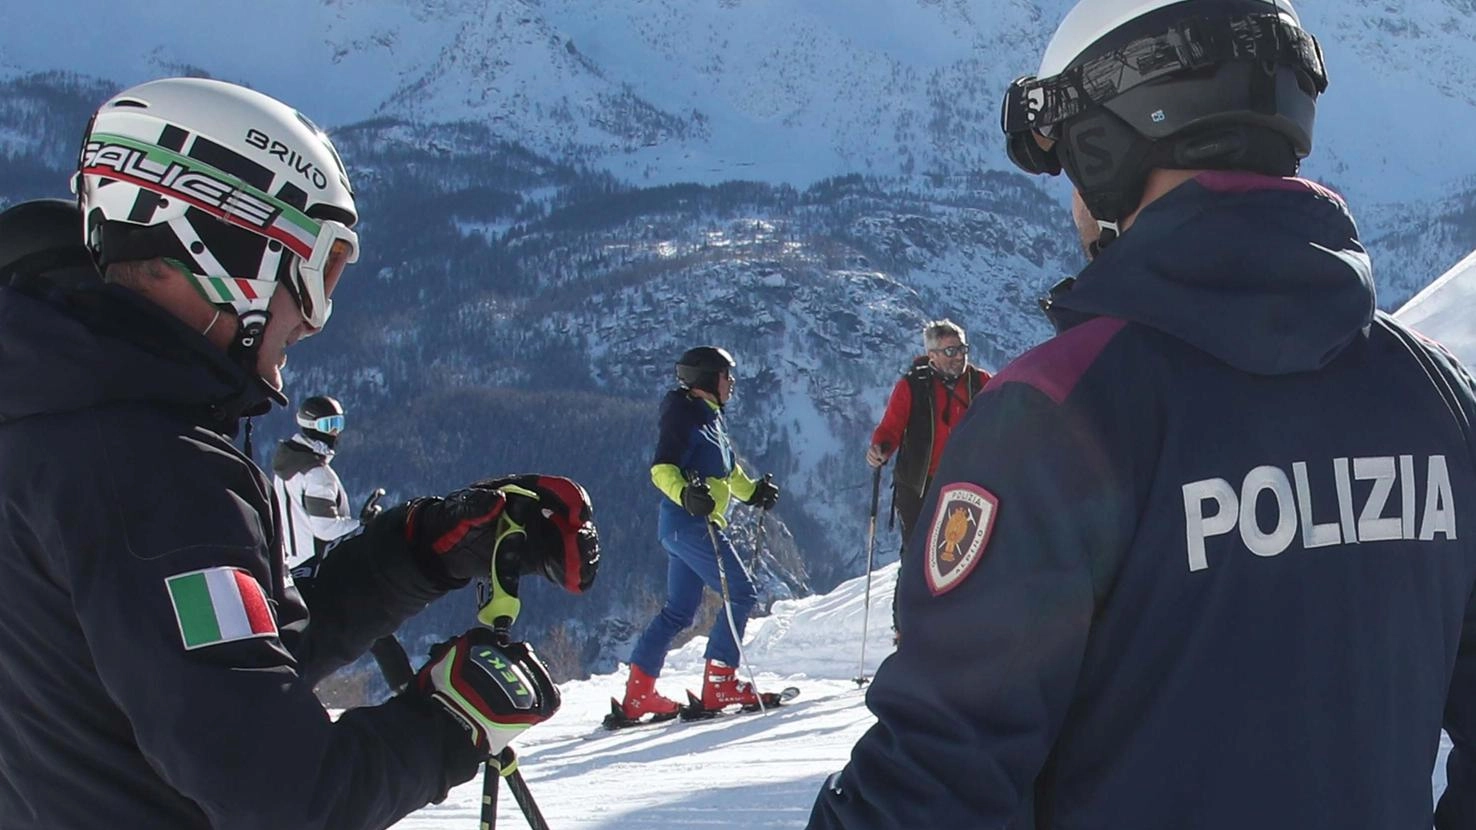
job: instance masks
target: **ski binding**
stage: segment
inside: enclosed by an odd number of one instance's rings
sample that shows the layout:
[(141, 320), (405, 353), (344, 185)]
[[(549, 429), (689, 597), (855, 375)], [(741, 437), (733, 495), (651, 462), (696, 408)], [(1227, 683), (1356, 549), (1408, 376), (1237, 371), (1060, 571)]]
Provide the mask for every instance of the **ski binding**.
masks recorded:
[(680, 710), (667, 714), (653, 714), (648, 718), (643, 717), (631, 718), (627, 717), (617, 699), (611, 698), (611, 712), (605, 716), (602, 722), (604, 729), (613, 731), (624, 728), (654, 724), (674, 719), (680, 714)]

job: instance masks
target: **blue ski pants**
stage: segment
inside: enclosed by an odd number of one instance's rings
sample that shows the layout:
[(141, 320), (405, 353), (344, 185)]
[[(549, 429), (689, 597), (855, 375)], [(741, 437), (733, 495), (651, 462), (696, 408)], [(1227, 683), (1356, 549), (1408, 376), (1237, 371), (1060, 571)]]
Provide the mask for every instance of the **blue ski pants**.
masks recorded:
[[(659, 528), (660, 541), (668, 554), (667, 592), (664, 606), (635, 643), (630, 661), (652, 677), (659, 676), (672, 642), (677, 634), (693, 623), (705, 586), (720, 594), (720, 581), (713, 541), (706, 524), (700, 520), (667, 522), (664, 515)], [(722, 555), (734, 623), (740, 640), (757, 597), (753, 582), (726, 534), (714, 528), (717, 549)], [(739, 650), (725, 613), (719, 611), (710, 631), (705, 657), (732, 666), (738, 666)]]

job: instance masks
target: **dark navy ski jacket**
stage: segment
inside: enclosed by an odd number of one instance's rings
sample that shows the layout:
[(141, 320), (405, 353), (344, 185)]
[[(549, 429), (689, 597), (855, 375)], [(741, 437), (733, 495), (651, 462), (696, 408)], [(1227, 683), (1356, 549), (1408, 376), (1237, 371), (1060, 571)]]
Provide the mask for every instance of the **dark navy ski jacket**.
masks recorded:
[[(1051, 306), (1061, 332), (996, 375), (951, 439), (900, 577), (900, 647), (878, 670), (867, 697), (878, 723), (857, 742), (848, 766), (822, 789), (808, 826), (819, 829), (1036, 827), (1057, 830), (1374, 830), (1476, 827), (1476, 787), (1471, 754), (1476, 733), (1476, 470), (1471, 431), (1476, 405), (1471, 378), (1445, 351), (1375, 310), (1370, 266), (1345, 208), (1335, 195), (1301, 180), (1213, 172), (1157, 199)], [(1431, 775), (1443, 726), (1454, 740), (1445, 795), (1432, 818)]]
[[(341, 543), (319, 574), (310, 616), (284, 567), (279, 516), (263, 473), (232, 444), (240, 415), (266, 407), (268, 392), (199, 336), (124, 288), (106, 287), (61, 299), (0, 289), (0, 741), (0, 826), (8, 830), (82, 830), (95, 827), (240, 830), (383, 828), (476, 773), (471, 743), (434, 704), (407, 694), (378, 707), (352, 710), (333, 723), (313, 694), (313, 685), (444, 591), (415, 568), (393, 518)], [(211, 645), (191, 645), (166, 579), (200, 570), (236, 577), (241, 594), (265, 597), (271, 631)]]
[[(710, 519), (721, 528), (727, 527), (727, 513), (734, 497), (747, 501), (755, 492), (755, 484), (738, 462), (721, 408), (681, 388), (669, 390), (661, 402), (657, 445), (653, 456), (651, 472), (653, 482), (663, 493), (658, 521), (658, 532), (664, 537), (693, 526), (700, 526)], [(697, 473), (708, 483), (715, 505), (709, 518), (690, 515), (681, 505), (681, 493), (687, 483), (686, 475)]]

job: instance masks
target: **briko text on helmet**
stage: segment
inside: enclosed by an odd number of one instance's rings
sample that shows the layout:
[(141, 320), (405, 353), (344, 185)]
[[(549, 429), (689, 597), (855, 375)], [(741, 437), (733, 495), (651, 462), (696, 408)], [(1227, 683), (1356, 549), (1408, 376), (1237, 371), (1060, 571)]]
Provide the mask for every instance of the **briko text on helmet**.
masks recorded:
[(246, 131), (245, 140), (247, 144), (262, 150), (277, 158), (300, 174), (317, 188), (324, 189), (328, 184), (327, 175), (312, 162), (301, 153), (281, 141), (272, 139), (269, 135), (259, 129), (251, 128)]

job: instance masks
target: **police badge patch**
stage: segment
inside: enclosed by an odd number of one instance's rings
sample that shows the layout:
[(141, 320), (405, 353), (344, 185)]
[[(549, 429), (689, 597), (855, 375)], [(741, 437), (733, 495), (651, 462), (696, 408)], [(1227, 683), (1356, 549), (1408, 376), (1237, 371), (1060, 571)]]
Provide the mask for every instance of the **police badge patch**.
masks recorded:
[(979, 562), (991, 534), (998, 507), (998, 498), (983, 488), (967, 483), (955, 483), (944, 486), (941, 490), (927, 538), (926, 574), (928, 587), (934, 596), (939, 596), (957, 586)]

